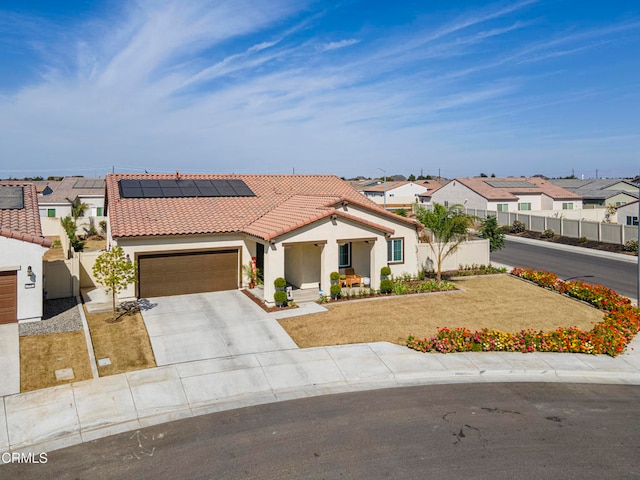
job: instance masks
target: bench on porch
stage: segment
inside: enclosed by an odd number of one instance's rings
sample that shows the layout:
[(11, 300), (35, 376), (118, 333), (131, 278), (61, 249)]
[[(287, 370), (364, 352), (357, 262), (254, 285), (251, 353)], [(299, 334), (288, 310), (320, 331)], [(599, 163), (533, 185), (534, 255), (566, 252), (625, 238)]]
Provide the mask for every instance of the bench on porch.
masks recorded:
[(345, 286), (352, 288), (354, 284), (359, 284), (357, 285), (362, 286), (362, 276), (355, 274), (354, 268), (345, 268), (345, 278), (343, 281)]

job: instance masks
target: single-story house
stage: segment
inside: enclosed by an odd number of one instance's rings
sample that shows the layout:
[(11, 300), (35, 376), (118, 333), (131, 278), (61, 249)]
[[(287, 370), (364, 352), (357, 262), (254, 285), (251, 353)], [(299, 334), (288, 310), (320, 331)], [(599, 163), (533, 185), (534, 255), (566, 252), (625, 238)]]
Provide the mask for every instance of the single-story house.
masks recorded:
[(418, 180), (413, 182), (409, 181), (394, 181), (380, 182), (374, 185), (364, 186), (358, 189), (362, 194), (379, 205), (386, 205), (386, 208), (392, 210), (403, 209), (410, 209), (416, 203), (425, 203), (421, 200), (421, 196), (430, 196), (432, 192), (441, 187), (441, 184), (432, 180)]
[(461, 204), (470, 209), (475, 209), (502, 212), (507, 212), (553, 210), (573, 210), (582, 208), (582, 200), (579, 195), (562, 188), (543, 178), (536, 177), (524, 178), (513, 177), (503, 178), (497, 178), (476, 177), (474, 178), (457, 178), (452, 180), (433, 193), (431, 197), (431, 202), (446, 205)]
[(582, 197), (583, 201), (583, 208), (604, 208), (608, 206), (613, 206), (617, 207), (638, 199), (639, 186), (631, 182), (623, 179), (550, 179), (551, 182)]
[(51, 241), (42, 236), (36, 190), (33, 184), (20, 182), (4, 181), (0, 183), (0, 324), (13, 323), (20, 321), (34, 321), (41, 320), (43, 312), (43, 254), (51, 245)]
[(105, 178), (64, 177), (61, 181), (40, 181), (34, 182), (38, 191), (39, 214), (42, 219), (42, 225), (45, 235), (56, 236), (60, 235), (62, 231), (60, 224), (60, 219), (72, 215), (72, 202), (77, 200), (86, 204), (88, 208), (84, 215), (78, 221), (78, 233), (83, 234), (83, 228), (92, 225), (99, 230), (99, 222), (105, 219), (104, 211), (105, 195)]
[(108, 245), (118, 244), (138, 264), (137, 281), (123, 296), (148, 297), (236, 289), (248, 284), (241, 267), (254, 260), (264, 277), (264, 299), (273, 302), (275, 278), (284, 277), (290, 285), (301, 289), (330, 290), (330, 272), (352, 269), (359, 275), (369, 278), (372, 288), (379, 288), (380, 269), (389, 264), (393, 274), (409, 273), (416, 274), (419, 270), (417, 251), (419, 223), (389, 212), (364, 197), (348, 183), (332, 175), (176, 175), (138, 174), (108, 174), (106, 180), (106, 209), (109, 220)]
[(638, 226), (639, 210), (638, 204), (638, 200), (635, 200), (624, 205), (620, 206), (616, 209), (617, 219), (617, 223), (629, 226)]

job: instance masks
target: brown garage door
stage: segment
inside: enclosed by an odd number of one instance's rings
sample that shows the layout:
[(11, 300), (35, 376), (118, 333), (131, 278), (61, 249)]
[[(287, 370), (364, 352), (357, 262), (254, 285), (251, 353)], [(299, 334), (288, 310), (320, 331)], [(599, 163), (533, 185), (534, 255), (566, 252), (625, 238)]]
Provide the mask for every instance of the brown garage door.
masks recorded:
[(199, 252), (184, 252), (138, 256), (139, 282), (139, 296), (144, 298), (238, 289), (238, 250), (223, 250), (221, 251)]
[(0, 324), (14, 323), (17, 322), (17, 276), (15, 271), (11, 271), (9, 272), (0, 272)]

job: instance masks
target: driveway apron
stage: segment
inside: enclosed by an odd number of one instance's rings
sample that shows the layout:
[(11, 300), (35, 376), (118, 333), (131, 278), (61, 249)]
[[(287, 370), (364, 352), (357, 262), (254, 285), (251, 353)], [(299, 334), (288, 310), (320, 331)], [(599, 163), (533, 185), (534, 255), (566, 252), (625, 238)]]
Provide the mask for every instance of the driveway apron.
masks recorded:
[(274, 320), (238, 290), (175, 296), (151, 298), (141, 302), (141, 310), (148, 332), (158, 366), (237, 355), (292, 349), (298, 348), (293, 341), (275, 319)]

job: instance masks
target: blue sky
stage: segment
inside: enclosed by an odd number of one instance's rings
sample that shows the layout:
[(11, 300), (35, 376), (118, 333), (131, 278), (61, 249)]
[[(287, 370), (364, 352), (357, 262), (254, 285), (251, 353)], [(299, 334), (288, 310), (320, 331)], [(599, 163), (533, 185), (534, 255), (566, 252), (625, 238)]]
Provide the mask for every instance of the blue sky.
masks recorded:
[(40, 1), (0, 2), (0, 178), (58, 174), (100, 176), (112, 170), (123, 172), (292, 173), (332, 173), (342, 176), (397, 174), (421, 173), (451, 177), (494, 173), (499, 176), (540, 174), (613, 177), (638, 175), (640, 163), (640, 5), (631, 0), (593, 1), (578, 0), (486, 2), (412, 1), (286, 1), (274, 0), (188, 1)]

